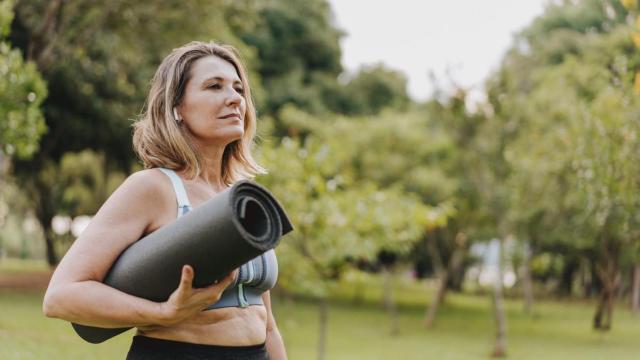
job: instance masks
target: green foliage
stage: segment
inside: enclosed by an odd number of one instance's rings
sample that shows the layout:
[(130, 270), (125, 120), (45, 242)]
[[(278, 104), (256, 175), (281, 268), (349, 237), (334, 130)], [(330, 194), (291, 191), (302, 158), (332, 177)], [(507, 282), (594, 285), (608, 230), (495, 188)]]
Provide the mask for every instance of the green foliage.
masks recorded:
[(321, 101), (322, 82), (316, 84), (316, 78), (335, 78), (342, 70), (340, 62), (341, 52), (339, 42), (342, 33), (332, 25), (329, 4), (324, 0), (305, 1), (301, 0), (283, 0), (266, 2), (244, 1), (257, 11), (249, 23), (237, 21), (232, 23), (234, 32), (248, 45), (256, 49), (259, 63), (255, 64), (265, 88), (269, 90), (264, 99), (258, 99), (264, 106), (264, 112), (275, 115), (284, 104), (291, 103), (308, 111), (321, 112), (326, 108)]
[[(230, 31), (223, 17), (224, 1), (207, 1), (201, 0), (165, 2), (161, 4), (133, 3), (122, 0), (106, 2), (67, 1), (38, 1), (18, 3), (12, 35), (15, 44), (25, 50), (42, 71), (47, 80), (50, 96), (44, 108), (49, 132), (41, 141), (46, 153), (41, 157), (51, 157), (56, 162), (66, 151), (79, 151), (86, 148), (102, 151), (123, 170), (127, 170), (134, 159), (131, 149), (130, 126), (132, 120), (140, 110), (151, 78), (159, 62), (172, 48), (196, 39), (222, 41), (236, 45), (242, 50), (247, 49)], [(33, 168), (32, 162), (24, 167)]]
[(5, 0), (0, 3), (0, 120), (0, 155), (5, 154), (11, 157), (24, 158), (30, 158), (38, 149), (38, 142), (47, 129), (40, 106), (47, 94), (46, 85), (33, 63), (24, 61), (21, 52), (17, 49), (12, 49), (6, 37), (9, 32), (9, 25), (13, 17), (13, 2)]
[(638, 1), (636, 0), (621, 0), (622, 5), (627, 9), (630, 10), (634, 9), (638, 7)]
[[(395, 123), (389, 122), (385, 116), (378, 119), (318, 118), (288, 106), (281, 112), (283, 117), (280, 121), (292, 129), (292, 136), (283, 138), (280, 142), (272, 138), (264, 143), (261, 152), (262, 162), (272, 169), (272, 173), (259, 179), (276, 194), (290, 214), (296, 230), (277, 248), (282, 269), (280, 283), (287, 288), (302, 288), (315, 295), (323, 295), (326, 290), (326, 281), (339, 278), (351, 261), (362, 260), (373, 262), (382, 249), (405, 255), (428, 229), (445, 225), (450, 211), (449, 206), (431, 207), (424, 204), (417, 193), (408, 193), (398, 181), (383, 182), (371, 175), (374, 171), (381, 176), (387, 176), (378, 169), (393, 170), (394, 163), (386, 156), (394, 156), (395, 160), (412, 158), (409, 154), (415, 155), (417, 160), (435, 144), (427, 144), (421, 149), (409, 146), (416, 143), (404, 144), (400, 139), (400, 134), (408, 134), (416, 120), (396, 118)], [(401, 171), (417, 163), (403, 162), (396, 170)], [(386, 132), (388, 142), (379, 141)], [(363, 160), (368, 152), (375, 155)]]
[[(13, 44), (22, 49), (28, 59), (36, 64), (47, 81), (49, 96), (43, 106), (48, 132), (41, 140), (40, 149), (31, 160), (14, 162), (14, 173), (29, 194), (45, 234), (50, 234), (51, 218), (61, 212), (95, 208), (96, 204), (86, 205), (103, 196), (79, 196), (77, 184), (57, 182), (60, 160), (67, 152), (78, 152), (89, 149), (103, 154), (106, 168), (127, 172), (133, 167), (135, 160), (131, 145), (131, 123), (142, 107), (150, 79), (161, 60), (172, 48), (194, 40), (215, 40), (235, 45), (251, 61), (253, 53), (231, 31), (225, 19), (228, 2), (223, 0), (198, 0), (151, 3), (120, 0), (106, 2), (68, 1), (23, 1), (18, 3), (10, 37)], [(48, 246), (50, 263), (56, 261), (52, 246)], [(70, 191), (77, 195), (65, 195), (70, 202), (61, 202), (62, 194)], [(69, 191), (60, 187), (73, 186)], [(49, 237), (46, 242), (50, 243), (54, 240)]]
[[(639, 164), (628, 160), (638, 158), (638, 100), (632, 93), (632, 83), (640, 65), (640, 56), (633, 43), (629, 12), (616, 0), (588, 0), (555, 2), (519, 36), (501, 66), (488, 83), (488, 102), (472, 113), (466, 108), (467, 94), (461, 89), (448, 98), (429, 101), (418, 108), (410, 104), (403, 75), (380, 65), (365, 67), (340, 82), (340, 29), (335, 29), (327, 0), (237, 0), (205, 0), (171, 1), (155, 4), (122, 0), (103, 2), (41, 0), (17, 3), (15, 20), (8, 0), (0, 3), (0, 33), (10, 38), (0, 46), (0, 119), (0, 143), (5, 154), (36, 157), (15, 162), (15, 171), (46, 231), (52, 216), (63, 212), (72, 215), (93, 213), (122, 176), (118, 171), (127, 172), (135, 165), (129, 137), (131, 121), (140, 110), (153, 70), (171, 48), (191, 40), (218, 40), (236, 45), (248, 62), (260, 116), (259, 130), (263, 136), (261, 158), (273, 173), (259, 179), (276, 192), (290, 212), (299, 231), (283, 244), (280, 255), (283, 268), (283, 285), (317, 289), (317, 284), (340, 276), (353, 260), (373, 260), (382, 249), (405, 254), (432, 229), (439, 228), (436, 240), (445, 258), (451, 251), (454, 236), (461, 231), (473, 242), (513, 233), (520, 239), (534, 243), (534, 251), (595, 257), (600, 252), (604, 235), (627, 249), (625, 261), (636, 261), (639, 254), (637, 202)], [(48, 131), (37, 149), (38, 139), (48, 127)], [(39, 78), (36, 64), (46, 82)]]
[(57, 170), (56, 182), (60, 183), (63, 190), (61, 194), (61, 199), (60, 203), (64, 213), (73, 216), (95, 214), (99, 208), (113, 191), (124, 181), (125, 177), (123, 173), (115, 171), (107, 171), (107, 166), (104, 155), (95, 153), (89, 150), (85, 150), (78, 153), (66, 153), (62, 158)]
[(349, 114), (363, 114), (367, 115), (376, 114), (385, 108), (391, 108), (401, 112), (406, 110), (411, 101), (407, 92), (407, 79), (402, 73), (385, 68), (381, 63), (373, 66), (363, 66), (345, 86), (345, 90), (350, 107), (343, 110), (342, 113)]
[(621, 1), (617, 0), (588, 0), (570, 1), (566, 0), (558, 3), (551, 3), (546, 9), (544, 14), (536, 19), (528, 28), (523, 31), (523, 35), (530, 41), (535, 39), (535, 42), (540, 44), (545, 42), (545, 35), (555, 32), (561, 29), (566, 29), (584, 34), (598, 32), (608, 32), (617, 26), (624, 24), (626, 20), (627, 11)]
[[(434, 206), (450, 199), (456, 182), (443, 172), (442, 161), (451, 156), (454, 144), (443, 130), (431, 126), (421, 112), (401, 113), (389, 111), (374, 117), (314, 117), (293, 107), (286, 107), (281, 113), (281, 122), (288, 128), (291, 135), (305, 137), (309, 135), (337, 143), (340, 150), (333, 154), (334, 160), (340, 168), (339, 175), (353, 180), (349, 181), (370, 181), (381, 187), (398, 186), (408, 192), (418, 195), (424, 203)], [(342, 135), (336, 139), (336, 134)], [(343, 141), (343, 136), (348, 142)]]
[(532, 275), (535, 279), (544, 280), (551, 278), (558, 278), (562, 270), (562, 254), (555, 254), (547, 252), (544, 252), (537, 255), (531, 259), (530, 264), (530, 268)]
[(56, 214), (63, 214), (73, 217), (81, 215), (93, 215), (110, 195), (124, 180), (124, 174), (109, 168), (104, 155), (88, 150), (76, 153), (65, 153), (59, 163), (47, 162), (38, 175), (39, 185), (48, 189), (56, 210)]
[[(637, 120), (640, 104), (634, 93), (634, 78), (640, 64), (640, 56), (632, 41), (632, 30), (626, 20), (629, 16), (619, 2), (584, 0), (550, 6), (546, 13), (521, 34), (500, 68), (488, 85), (491, 114), (488, 134), (503, 134), (497, 150), (503, 155), (507, 176), (502, 179), (505, 187), (505, 225), (521, 239), (531, 243), (534, 250), (533, 265), (540, 267), (540, 262), (535, 253), (553, 253), (560, 257), (554, 262), (556, 270), (545, 275), (559, 279), (563, 283), (559, 289), (571, 290), (572, 274), (577, 270), (595, 275), (603, 303), (618, 290), (620, 276), (639, 260), (637, 249), (640, 238), (640, 218), (637, 214), (640, 166), (636, 160), (640, 155), (640, 124)], [(608, 330), (611, 321), (602, 321), (605, 307), (600, 305), (594, 318), (594, 328)]]
[(42, 237), (41, 229), (34, 218), (30, 202), (26, 197), (20, 185), (14, 182), (12, 178), (8, 177), (2, 177), (0, 189), (0, 256), (1, 262), (4, 262), (4, 257), (42, 259), (44, 254), (44, 248), (43, 243), (39, 241)]
[(233, 31), (249, 46), (253, 47), (259, 60), (255, 66), (264, 87), (268, 92), (258, 94), (259, 110), (266, 114), (274, 116), (287, 104), (293, 105), (307, 112), (315, 114), (325, 114), (329, 112), (344, 114), (376, 114), (385, 107), (392, 107), (402, 110), (406, 109), (410, 102), (406, 88), (406, 79), (400, 73), (386, 69), (380, 65), (360, 70), (348, 84), (338, 83), (338, 76), (343, 71), (340, 62), (341, 53), (339, 41), (344, 34), (334, 26), (329, 5), (326, 0), (303, 1), (299, 0), (286, 0), (263, 2), (244, 0), (238, 7), (252, 11), (252, 19), (248, 21), (240, 21), (238, 17), (233, 17), (230, 23)]
[(5, 38), (8, 34), (10, 30), (10, 25), (12, 21), (14, 16), (13, 9), (13, 1), (9, 0), (4, 0), (0, 2), (0, 38)]
[[(628, 30), (623, 27), (601, 35), (573, 33), (573, 46), (560, 58), (547, 51), (557, 41), (568, 35), (563, 29), (555, 29), (545, 36), (546, 45), (537, 47), (533, 53), (514, 52), (494, 83), (491, 92), (500, 120), (517, 130), (505, 150), (507, 160), (514, 171), (510, 179), (512, 206), (511, 216), (525, 237), (550, 242), (569, 242), (580, 248), (597, 241), (602, 233), (604, 221), (614, 211), (627, 219), (617, 226), (620, 235), (629, 234), (633, 213), (632, 209), (638, 205), (633, 194), (638, 192), (637, 164), (627, 160), (640, 154), (635, 134), (639, 131), (637, 121), (633, 121), (638, 110), (637, 101), (632, 94), (633, 69), (637, 66), (639, 57), (634, 52)], [(548, 229), (544, 236), (535, 233), (541, 228)]]

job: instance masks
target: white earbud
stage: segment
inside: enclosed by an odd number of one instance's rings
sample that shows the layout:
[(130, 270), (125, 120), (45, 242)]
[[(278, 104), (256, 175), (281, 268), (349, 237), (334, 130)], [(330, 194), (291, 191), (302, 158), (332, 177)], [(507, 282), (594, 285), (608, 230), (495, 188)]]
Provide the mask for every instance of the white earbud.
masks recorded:
[(179, 123), (183, 120), (182, 119), (179, 115), (176, 107), (173, 107), (173, 115), (176, 122)]

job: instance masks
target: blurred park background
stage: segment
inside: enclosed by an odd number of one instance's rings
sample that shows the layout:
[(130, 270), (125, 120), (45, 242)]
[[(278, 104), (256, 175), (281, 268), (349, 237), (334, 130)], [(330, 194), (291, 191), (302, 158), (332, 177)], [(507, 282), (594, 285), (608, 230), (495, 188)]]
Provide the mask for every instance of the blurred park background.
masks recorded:
[(297, 229), (279, 245), (280, 279), (273, 293), (273, 307), (291, 359), (483, 359), (505, 356), (512, 359), (640, 359), (640, 4), (635, 0), (569, 0), (549, 2), (543, 13), (514, 36), (509, 50), (486, 81), (482, 100), (469, 101), (469, 89), (449, 79), (434, 81), (434, 95), (422, 102), (408, 96), (406, 74), (379, 63), (346, 73), (341, 62), (340, 30), (327, 0), (186, 0), (161, 2), (53, 0), (1, 1), (0, 6), (0, 352), (1, 359), (123, 359), (132, 333), (100, 345), (84, 344), (67, 323), (43, 317), (40, 305), (50, 272), (105, 199), (129, 174), (142, 168), (131, 148), (131, 123), (141, 111), (150, 80), (161, 59), (173, 48), (193, 40), (214, 40), (234, 45), (247, 61), (258, 110), (259, 140), (254, 152), (271, 173), (257, 178), (281, 200)]

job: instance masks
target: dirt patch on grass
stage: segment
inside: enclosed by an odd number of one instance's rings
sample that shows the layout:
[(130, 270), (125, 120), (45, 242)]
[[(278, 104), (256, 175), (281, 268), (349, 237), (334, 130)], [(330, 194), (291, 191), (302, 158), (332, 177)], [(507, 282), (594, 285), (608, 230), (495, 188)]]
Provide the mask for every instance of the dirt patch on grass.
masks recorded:
[(52, 274), (51, 272), (28, 272), (24, 273), (0, 273), (0, 289), (46, 289)]

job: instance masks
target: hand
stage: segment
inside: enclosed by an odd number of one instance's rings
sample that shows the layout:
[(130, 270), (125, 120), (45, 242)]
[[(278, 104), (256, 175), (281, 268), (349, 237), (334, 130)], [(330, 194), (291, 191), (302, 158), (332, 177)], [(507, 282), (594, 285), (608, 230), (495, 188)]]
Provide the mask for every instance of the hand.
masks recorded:
[(172, 293), (167, 301), (160, 304), (160, 320), (159, 325), (166, 326), (174, 325), (183, 321), (199, 313), (205, 309), (211, 304), (219, 300), (223, 291), (235, 280), (239, 270), (237, 269), (215, 283), (205, 288), (193, 288), (192, 284), (194, 277), (194, 271), (191, 266), (185, 265), (182, 269), (182, 273), (180, 283), (177, 289)]

